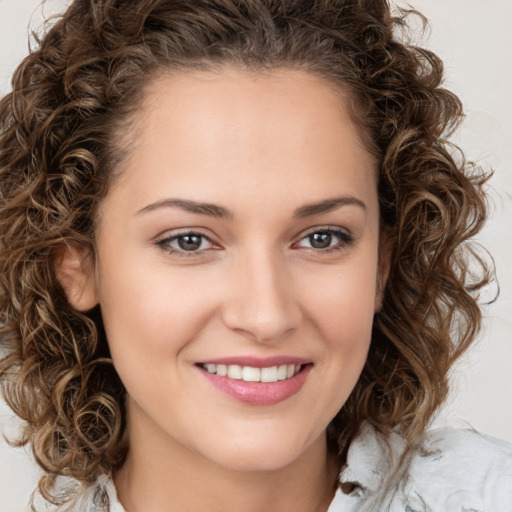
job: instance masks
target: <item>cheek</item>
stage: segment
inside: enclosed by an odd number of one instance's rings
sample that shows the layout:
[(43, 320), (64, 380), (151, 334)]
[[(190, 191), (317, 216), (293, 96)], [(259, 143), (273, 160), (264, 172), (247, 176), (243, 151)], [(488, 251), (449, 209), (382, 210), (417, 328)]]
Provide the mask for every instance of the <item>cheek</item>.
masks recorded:
[(370, 340), (375, 309), (376, 285), (376, 265), (371, 261), (366, 265), (354, 265), (335, 273), (326, 276), (322, 279), (317, 280), (315, 286), (309, 285), (306, 306), (307, 314), (315, 324), (317, 329), (322, 332), (324, 338), (347, 350), (358, 350), (365, 347)]
[(190, 273), (173, 273), (166, 269), (156, 269), (150, 265), (126, 265), (126, 269), (120, 264), (113, 267), (105, 267), (101, 269), (100, 301), (107, 338), (116, 365), (140, 364), (155, 365), (162, 363), (178, 353), (206, 324), (215, 309), (218, 299), (215, 295), (215, 287), (206, 287)]
[(322, 342), (319, 346), (322, 354), (320, 359), (326, 363), (322, 367), (322, 384), (316, 395), (324, 398), (311, 405), (311, 413), (323, 419), (325, 425), (336, 415), (348, 398), (356, 384), (366, 361), (371, 340), (374, 312), (374, 304), (376, 289), (376, 265), (370, 260), (367, 265), (348, 266), (336, 273), (315, 280), (315, 287), (310, 285), (304, 302), (307, 313), (309, 324), (313, 326), (313, 335), (317, 335)]

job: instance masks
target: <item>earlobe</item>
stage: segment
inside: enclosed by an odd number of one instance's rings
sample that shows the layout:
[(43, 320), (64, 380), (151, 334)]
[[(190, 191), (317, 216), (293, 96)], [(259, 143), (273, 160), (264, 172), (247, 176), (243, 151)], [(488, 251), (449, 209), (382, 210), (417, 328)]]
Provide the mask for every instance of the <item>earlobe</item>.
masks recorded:
[(93, 264), (89, 251), (83, 245), (75, 243), (68, 243), (55, 251), (54, 264), (56, 276), (65, 293), (68, 300), (71, 306), (80, 311), (88, 311), (98, 304)]

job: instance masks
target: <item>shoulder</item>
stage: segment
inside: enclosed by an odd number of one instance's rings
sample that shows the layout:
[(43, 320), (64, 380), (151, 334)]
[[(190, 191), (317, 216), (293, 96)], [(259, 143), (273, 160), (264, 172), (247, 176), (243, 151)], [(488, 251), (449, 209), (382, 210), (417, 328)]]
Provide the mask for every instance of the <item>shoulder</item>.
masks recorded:
[(350, 446), (346, 465), (340, 475), (340, 484), (348, 494), (338, 493), (336, 500), (346, 508), (360, 511), (419, 512), (441, 511), (460, 512), (466, 511), (485, 512), (512, 512), (512, 444), (475, 431), (444, 428), (426, 432), (412, 448), (408, 448), (403, 438), (395, 432), (388, 436), (380, 434), (368, 424), (364, 424), (360, 434)]
[[(338, 491), (328, 512), (512, 512), (512, 444), (471, 430), (439, 429), (426, 432), (414, 447), (408, 449), (405, 441), (396, 431), (385, 437), (368, 424), (364, 424), (359, 435), (352, 443), (348, 451), (347, 462), (340, 475), (340, 486), (351, 491)], [(114, 485), (109, 475), (103, 475), (93, 485), (83, 488), (68, 480), (62, 478), (60, 485), (63, 495), (71, 492), (76, 497), (64, 507), (52, 507), (39, 496), (33, 500), (32, 510), (36, 512), (124, 512), (118, 501)]]
[(58, 491), (58, 497), (65, 499), (70, 498), (61, 505), (53, 505), (48, 502), (37, 492), (33, 494), (31, 502), (31, 510), (34, 512), (125, 512), (118, 500), (114, 484), (109, 474), (103, 474), (92, 485), (83, 485), (72, 479), (59, 477), (56, 483), (56, 487)]

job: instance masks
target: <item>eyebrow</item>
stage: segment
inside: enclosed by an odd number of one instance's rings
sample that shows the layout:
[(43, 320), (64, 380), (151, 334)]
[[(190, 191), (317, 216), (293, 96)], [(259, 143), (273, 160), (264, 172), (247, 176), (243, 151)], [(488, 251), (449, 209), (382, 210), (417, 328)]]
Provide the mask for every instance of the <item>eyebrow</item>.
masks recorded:
[[(233, 218), (235, 213), (224, 207), (210, 203), (198, 202), (190, 200), (172, 198), (168, 198), (149, 204), (136, 213), (140, 214), (153, 211), (162, 208), (177, 207), (191, 213), (219, 218)], [(367, 208), (364, 202), (352, 196), (340, 196), (305, 205), (295, 210), (294, 217), (301, 218), (330, 212), (344, 206), (356, 206), (362, 208), (365, 212)]]
[(209, 203), (198, 202), (190, 200), (168, 198), (170, 199), (164, 199), (148, 205), (137, 212), (139, 214), (149, 212), (160, 208), (173, 207), (177, 207), (192, 213), (219, 218), (231, 218), (235, 215), (231, 211), (221, 206)]
[(365, 212), (367, 209), (366, 204), (362, 201), (352, 196), (342, 196), (328, 199), (315, 203), (305, 205), (297, 209), (294, 214), (295, 217), (300, 218), (331, 212), (343, 206), (356, 206), (362, 208)]

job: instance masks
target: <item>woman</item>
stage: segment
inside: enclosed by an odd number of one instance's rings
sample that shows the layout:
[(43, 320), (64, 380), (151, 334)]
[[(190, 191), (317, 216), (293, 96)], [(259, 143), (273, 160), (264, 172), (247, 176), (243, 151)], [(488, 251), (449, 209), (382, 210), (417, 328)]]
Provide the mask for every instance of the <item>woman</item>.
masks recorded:
[(505, 510), (512, 499), (506, 483), (512, 476), (512, 450), (508, 445), (474, 433), (449, 431), (424, 433), (428, 422), (447, 394), (447, 370), (476, 337), (481, 315), (475, 294), (489, 280), (486, 265), (466, 242), (479, 231), (486, 217), (482, 188), (485, 177), (457, 156), (445, 140), (463, 115), (458, 98), (440, 87), (443, 66), (435, 54), (400, 43), (393, 34), (406, 20), (392, 18), (386, 1), (162, 1), (129, 2), (76, 0), (16, 72), (13, 90), (0, 105), (1, 264), (1, 337), (7, 353), (0, 366), (4, 393), (13, 410), (28, 423), (23, 441), (31, 441), (35, 457), (46, 473), (33, 507), (45, 509), (45, 499), (64, 510), (255, 510), (295, 511), (396, 510)]

